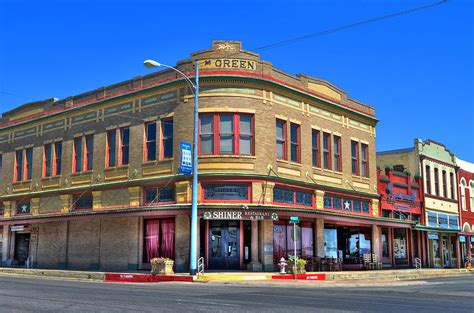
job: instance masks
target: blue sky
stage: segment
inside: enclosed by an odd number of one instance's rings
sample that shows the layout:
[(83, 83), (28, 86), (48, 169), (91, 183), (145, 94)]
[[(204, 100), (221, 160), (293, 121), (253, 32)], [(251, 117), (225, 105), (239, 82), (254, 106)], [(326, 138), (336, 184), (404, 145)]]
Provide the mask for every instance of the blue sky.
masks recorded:
[[(374, 1), (206, 1), (184, 2), (135, 0), (131, 1), (16, 1), (0, 0), (0, 113), (27, 102), (53, 97), (63, 98), (150, 72), (141, 65), (144, 59), (153, 58), (169, 65), (188, 57), (190, 52), (209, 48), (213, 39), (241, 40), (245, 49), (251, 49), (410, 8), (437, 1)], [(432, 139), (441, 142), (463, 159), (474, 162), (474, 46), (474, 1), (453, 0), (433, 8), (324, 36), (260, 52), (262, 59), (272, 62), (274, 66), (291, 73), (303, 73), (328, 80), (348, 92), (349, 96), (374, 106), (380, 122), (377, 127), (377, 151), (413, 146), (413, 138)]]

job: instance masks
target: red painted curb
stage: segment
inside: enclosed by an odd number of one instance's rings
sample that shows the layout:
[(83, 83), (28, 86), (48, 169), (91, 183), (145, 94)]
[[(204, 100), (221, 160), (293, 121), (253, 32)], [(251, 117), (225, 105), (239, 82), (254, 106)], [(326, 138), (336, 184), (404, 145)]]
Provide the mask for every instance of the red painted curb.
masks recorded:
[[(297, 274), (296, 277), (297, 280), (313, 280), (311, 281), (318, 280), (326, 280), (326, 278), (325, 274)], [(273, 275), (271, 278), (275, 280), (294, 280), (295, 276), (290, 274), (288, 275)]]
[(114, 282), (137, 283), (146, 283), (169, 282), (193, 282), (193, 276), (164, 275), (155, 275), (155, 276), (148, 274), (131, 274), (109, 273), (105, 273), (103, 282)]

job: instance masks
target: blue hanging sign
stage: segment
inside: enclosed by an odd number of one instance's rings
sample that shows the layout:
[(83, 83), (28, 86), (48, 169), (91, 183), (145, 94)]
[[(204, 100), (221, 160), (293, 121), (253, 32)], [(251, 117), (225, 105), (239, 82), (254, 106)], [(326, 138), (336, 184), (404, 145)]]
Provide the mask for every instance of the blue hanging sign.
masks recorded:
[(178, 173), (186, 175), (190, 175), (192, 172), (192, 146), (190, 143), (186, 142), (180, 142), (181, 154), (181, 159), (180, 166), (178, 172)]

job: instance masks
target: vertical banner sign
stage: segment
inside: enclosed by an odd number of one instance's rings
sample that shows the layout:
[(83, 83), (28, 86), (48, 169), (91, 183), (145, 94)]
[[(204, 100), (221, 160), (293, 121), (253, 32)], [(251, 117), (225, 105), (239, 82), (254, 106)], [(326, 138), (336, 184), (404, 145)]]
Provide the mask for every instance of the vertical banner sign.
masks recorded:
[(192, 146), (190, 143), (186, 142), (180, 142), (181, 155), (181, 159), (180, 166), (178, 171), (180, 174), (189, 175), (192, 173)]

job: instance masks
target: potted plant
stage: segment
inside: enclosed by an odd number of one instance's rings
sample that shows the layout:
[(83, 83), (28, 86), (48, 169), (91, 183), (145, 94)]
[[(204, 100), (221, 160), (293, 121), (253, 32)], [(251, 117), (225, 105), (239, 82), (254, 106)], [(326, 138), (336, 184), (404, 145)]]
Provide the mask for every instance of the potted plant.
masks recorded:
[(151, 273), (152, 275), (163, 274), (165, 275), (174, 274), (173, 268), (174, 262), (175, 261), (169, 258), (163, 258), (159, 257), (161, 258), (155, 258), (151, 259), (150, 264), (151, 262)]
[(292, 256), (290, 256), (288, 260), (288, 272), (292, 274), (295, 274), (294, 271), (294, 265), (296, 260), (296, 274), (305, 274), (306, 273), (306, 269), (305, 269), (307, 261), (304, 259), (299, 258)]

